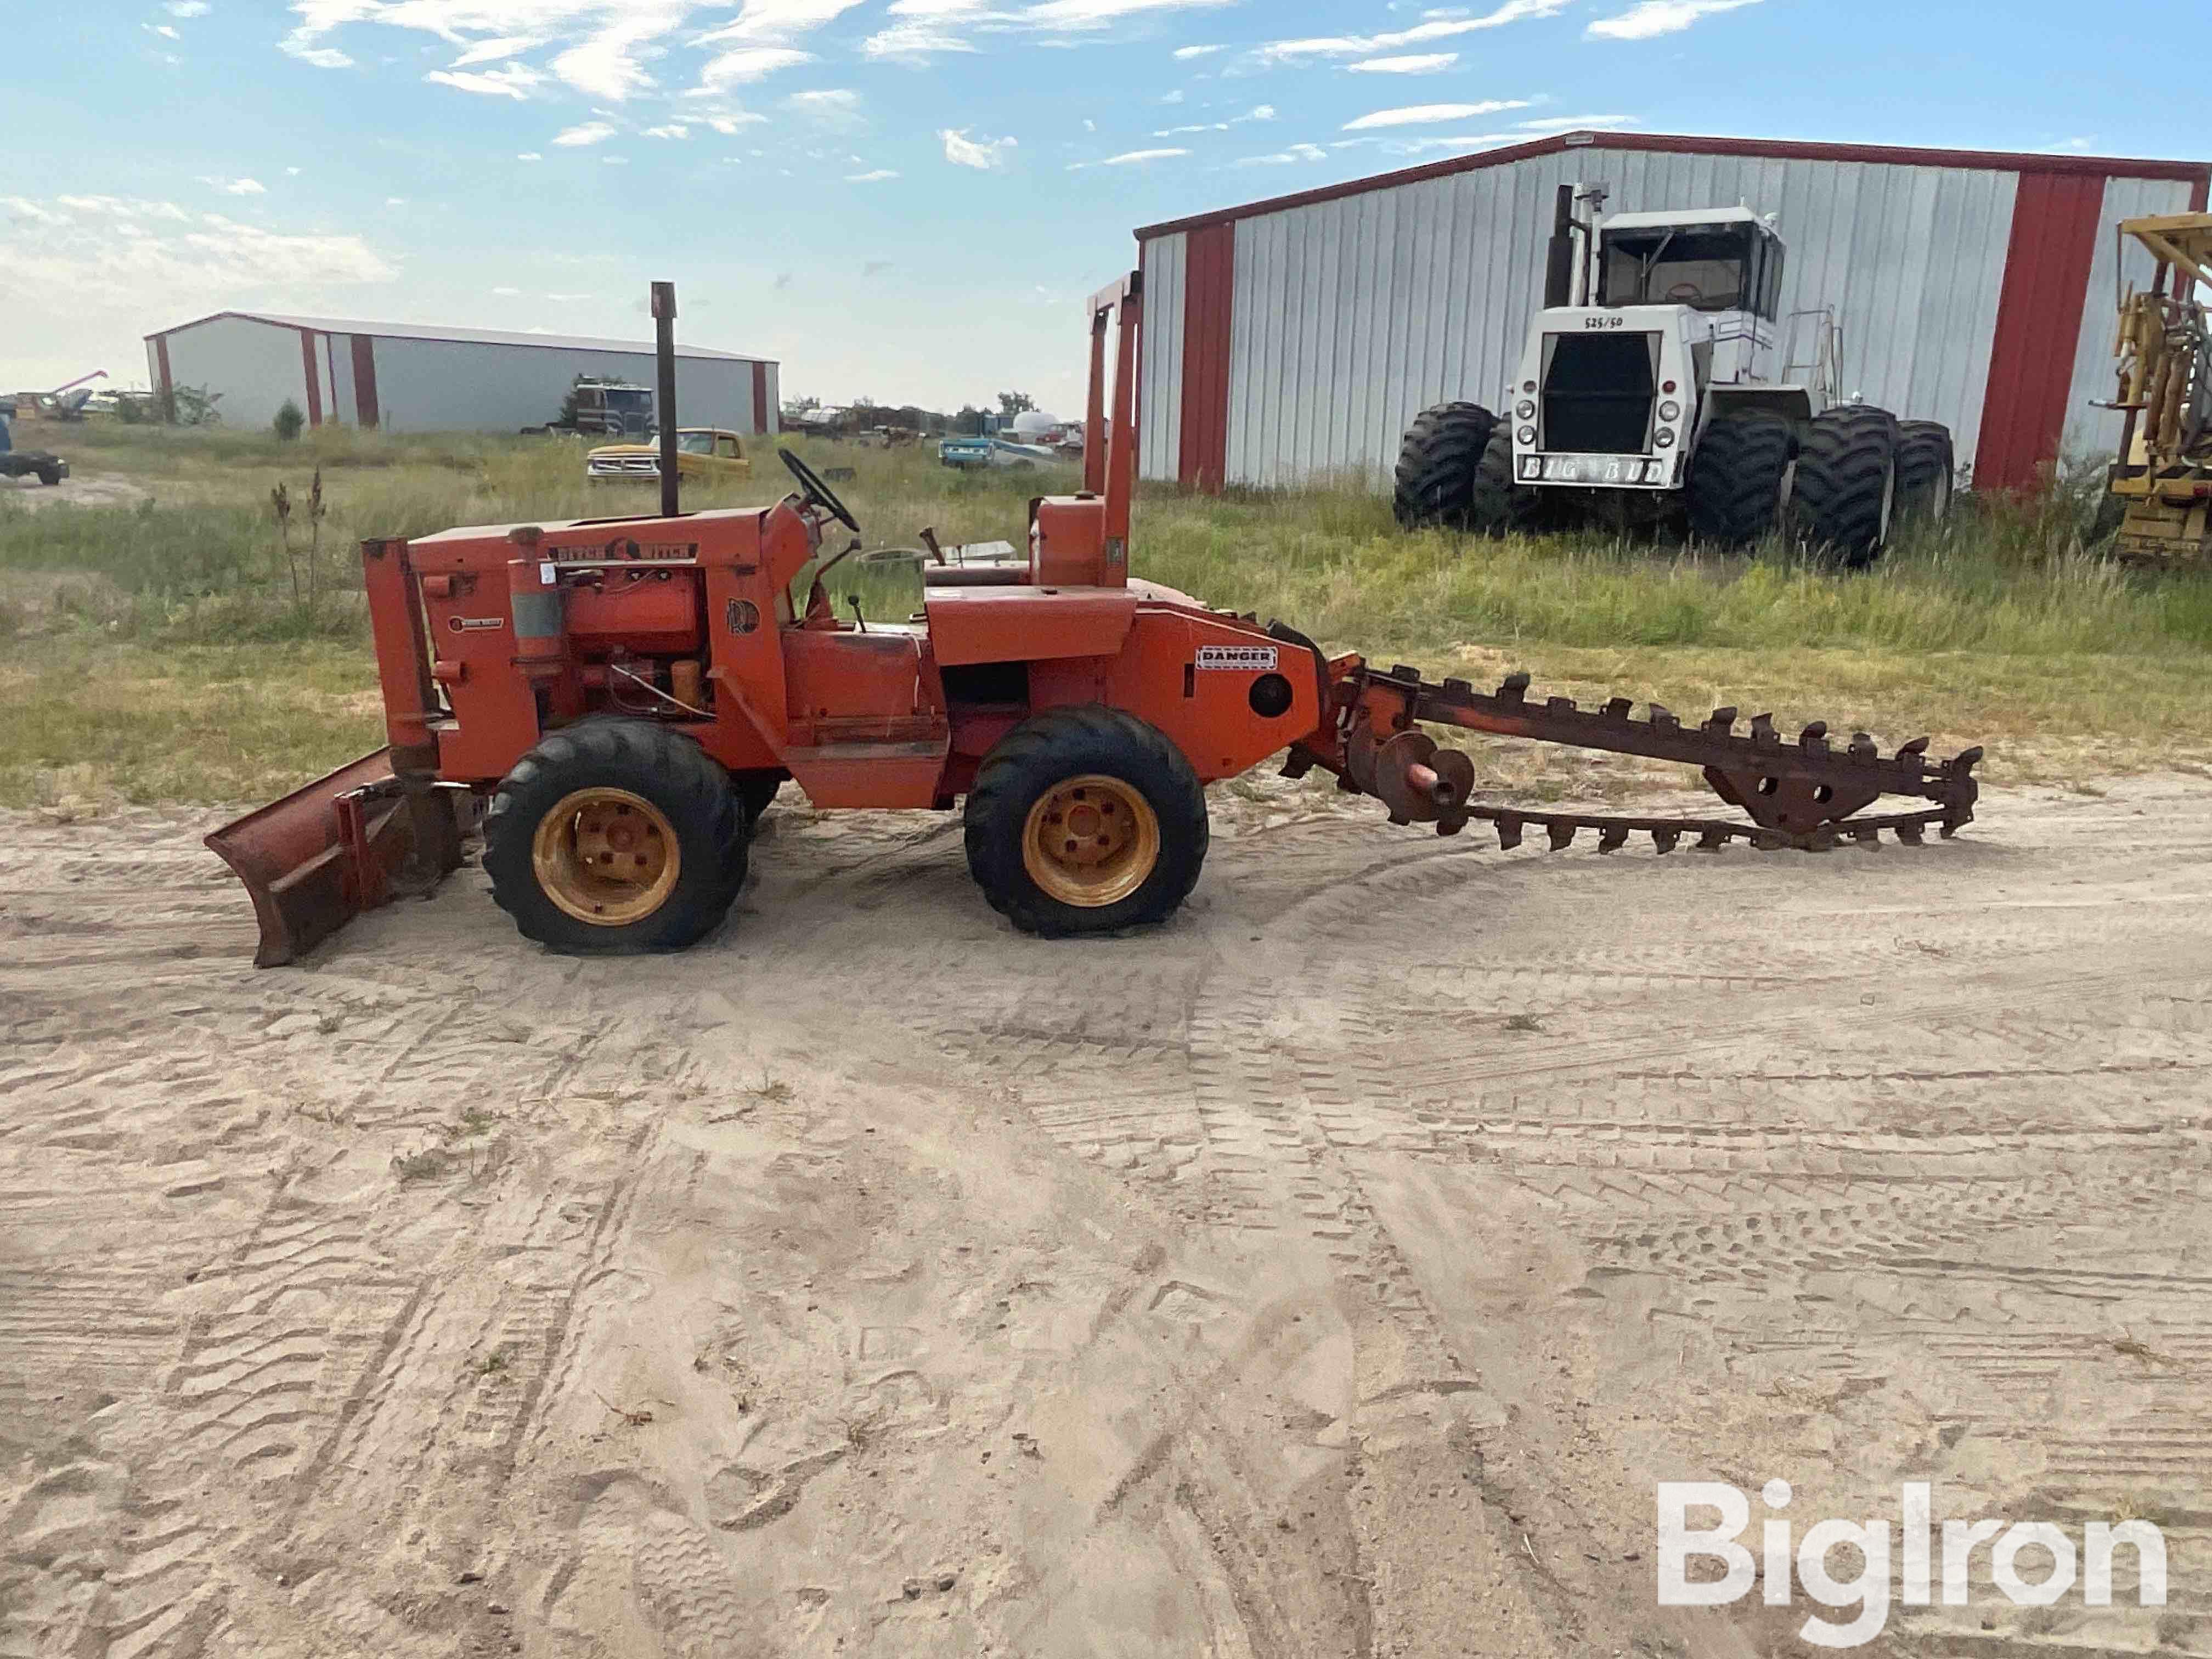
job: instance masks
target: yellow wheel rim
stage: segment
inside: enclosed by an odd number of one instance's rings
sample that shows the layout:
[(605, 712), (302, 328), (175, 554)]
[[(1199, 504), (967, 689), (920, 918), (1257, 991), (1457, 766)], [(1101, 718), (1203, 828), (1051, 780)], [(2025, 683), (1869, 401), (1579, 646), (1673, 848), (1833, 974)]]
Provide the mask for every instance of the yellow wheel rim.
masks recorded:
[(627, 925), (653, 915), (666, 901), (679, 876), (682, 858), (673, 827), (660, 810), (638, 794), (617, 787), (580, 789), (563, 798), (540, 822), (533, 836), (532, 868), (541, 888), (564, 913), (585, 923), (611, 927)]
[(1028, 815), (1023, 842), (1024, 866), (1030, 877), (1048, 898), (1075, 908), (1103, 908), (1125, 899), (1142, 887), (1158, 863), (1162, 840), (1157, 815), (1141, 793), (1121, 780), (1102, 775), (1087, 775), (1064, 781), (1039, 799)]

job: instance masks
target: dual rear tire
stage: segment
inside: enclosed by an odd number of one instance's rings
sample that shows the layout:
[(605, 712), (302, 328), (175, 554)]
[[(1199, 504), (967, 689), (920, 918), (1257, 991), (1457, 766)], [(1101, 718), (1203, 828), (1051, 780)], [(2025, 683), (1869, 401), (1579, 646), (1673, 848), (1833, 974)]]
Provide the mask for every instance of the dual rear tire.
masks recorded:
[(1509, 424), (1486, 409), (1471, 403), (1454, 402), (1424, 410), (1406, 434), (1395, 474), (1394, 513), (1404, 528), (1437, 527), (1496, 537), (1538, 528), (1541, 497), (1538, 492), (1516, 484), (1512, 475), (1511, 436)]

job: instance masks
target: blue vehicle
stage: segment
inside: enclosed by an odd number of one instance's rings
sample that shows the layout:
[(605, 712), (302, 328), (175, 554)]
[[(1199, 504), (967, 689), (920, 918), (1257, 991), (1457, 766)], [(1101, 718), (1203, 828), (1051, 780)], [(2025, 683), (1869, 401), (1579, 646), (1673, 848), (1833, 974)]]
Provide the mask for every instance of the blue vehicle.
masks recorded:
[(1046, 447), (1018, 443), (995, 435), (947, 437), (939, 443), (940, 465), (965, 471), (991, 467), (1025, 469), (1060, 459)]
[(13, 448), (8, 417), (16, 411), (13, 400), (0, 400), (0, 476), (13, 477), (35, 474), (43, 485), (57, 485), (70, 473), (68, 461), (43, 451), (19, 451)]

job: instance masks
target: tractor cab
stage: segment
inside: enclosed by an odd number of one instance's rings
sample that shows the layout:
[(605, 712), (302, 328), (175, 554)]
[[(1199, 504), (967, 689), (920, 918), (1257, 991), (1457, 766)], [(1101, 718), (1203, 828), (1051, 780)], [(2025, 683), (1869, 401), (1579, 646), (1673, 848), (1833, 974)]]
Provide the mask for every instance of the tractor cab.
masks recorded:
[(1785, 250), (1779, 236), (1747, 207), (1679, 213), (1620, 214), (1605, 220), (1599, 236), (1595, 301), (1601, 307), (1680, 304), (1705, 313), (1747, 312), (1771, 323), (1777, 316)]

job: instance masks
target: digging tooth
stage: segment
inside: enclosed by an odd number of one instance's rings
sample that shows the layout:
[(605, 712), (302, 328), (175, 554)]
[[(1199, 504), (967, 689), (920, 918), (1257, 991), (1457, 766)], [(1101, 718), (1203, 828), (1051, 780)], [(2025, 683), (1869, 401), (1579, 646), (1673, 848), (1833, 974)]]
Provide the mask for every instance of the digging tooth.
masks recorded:
[(1911, 846), (1922, 846), (1923, 840), (1923, 827), (1916, 822), (1893, 825), (1895, 833), (1901, 842)]
[(1649, 722), (1655, 730), (1668, 732), (1678, 731), (1680, 726), (1679, 719), (1662, 705), (1655, 702), (1649, 705)]
[(1600, 853), (1610, 853), (1617, 850), (1626, 843), (1630, 831), (1626, 826), (1607, 826), (1601, 830), (1599, 848)]
[(1862, 845), (1879, 847), (1880, 843), (1880, 830), (1876, 828), (1857, 828), (1851, 830), (1854, 839)]
[(1607, 718), (1616, 720), (1626, 720), (1632, 714), (1633, 704), (1632, 700), (1621, 697), (1613, 697), (1607, 702), (1602, 712)]
[(1530, 683), (1530, 677), (1526, 672), (1516, 672), (1509, 675), (1501, 684), (1496, 697), (1500, 702), (1516, 705), (1521, 702)]
[(1718, 735), (1729, 735), (1739, 711), (1734, 707), (1724, 707), (1715, 709), (1705, 723), (1706, 728)]
[(1408, 817), (1394, 812), (1389, 817), (1388, 821), (1391, 825), (1401, 827), (1408, 824), (1411, 821)]
[(1651, 831), (1656, 852), (1662, 855), (1672, 853), (1675, 848), (1680, 838), (1680, 831), (1670, 830), (1658, 830)]
[(1574, 699), (1559, 696), (1554, 696), (1546, 699), (1546, 711), (1553, 714), (1568, 714), (1577, 712), (1577, 706)]
[(1468, 819), (1464, 815), (1445, 817), (1437, 822), (1437, 833), (1441, 837), (1456, 836), (1465, 829)]
[(1976, 745), (1960, 752), (1950, 763), (1952, 769), (1962, 774), (1968, 772), (1984, 758), (1985, 750), (1980, 746)]
[(1469, 698), (1474, 694), (1471, 683), (1462, 678), (1447, 678), (1443, 683), (1443, 690), (1447, 696), (1462, 699)]
[(1857, 731), (1854, 735), (1846, 752), (1851, 760), (1860, 762), (1872, 762), (1878, 759), (1879, 751), (1869, 733)]
[(1804, 752), (1825, 757), (1832, 751), (1827, 738), (1827, 728), (1825, 722), (1817, 720), (1805, 726), (1801, 732), (1799, 745)]
[(1923, 735), (1901, 745), (1897, 752), (1899, 758), (1912, 757), (1917, 758), (1924, 755), (1929, 745), (1929, 738)]
[(1762, 746), (1778, 746), (1781, 741), (1774, 726), (1771, 713), (1753, 716), (1751, 722), (1751, 738), (1753, 742)]
[(1501, 850), (1512, 850), (1521, 844), (1522, 838), (1522, 821), (1517, 815), (1507, 814), (1498, 817), (1495, 823)]
[(1552, 850), (1561, 850), (1571, 845), (1577, 832), (1577, 825), (1554, 820), (1547, 822), (1545, 826)]
[(1717, 853), (1724, 845), (1729, 837), (1726, 830), (1717, 828), (1708, 828), (1700, 832), (1698, 846), (1698, 850)]
[(1404, 679), (1418, 684), (1421, 682), (1421, 672), (1417, 667), (1401, 664), (1393, 665), (1389, 678), (1395, 679)]

